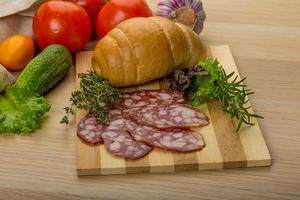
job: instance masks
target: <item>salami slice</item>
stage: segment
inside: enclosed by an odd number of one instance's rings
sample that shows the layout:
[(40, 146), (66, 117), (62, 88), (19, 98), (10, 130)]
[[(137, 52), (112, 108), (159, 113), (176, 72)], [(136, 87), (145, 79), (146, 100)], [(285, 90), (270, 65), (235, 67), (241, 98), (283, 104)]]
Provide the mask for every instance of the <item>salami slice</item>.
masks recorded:
[(104, 127), (102, 126), (104, 125), (99, 124), (98, 119), (89, 114), (82, 118), (78, 124), (77, 129), (77, 134), (81, 139), (90, 144), (96, 144), (103, 143), (103, 141), (101, 135), (102, 132)]
[(146, 106), (150, 104), (162, 105), (176, 103), (182, 103), (186, 100), (180, 95), (176, 93), (169, 90), (166, 90), (163, 89), (159, 90), (149, 90), (133, 92), (124, 94), (119, 102), (113, 106), (115, 107), (123, 109), (125, 108), (140, 107)]
[(104, 142), (105, 148), (113, 155), (132, 160), (140, 158), (148, 154), (152, 149), (153, 148), (141, 142), (135, 141), (134, 140), (129, 133), (129, 132), (126, 131), (125, 126), (125, 120), (121, 114), (121, 111), (117, 109), (113, 109), (110, 113), (111, 114), (110, 118), (110, 122), (107, 128), (102, 133), (102, 138)]
[(207, 116), (198, 109), (193, 108), (189, 105), (183, 104), (161, 105), (163, 106), (153, 104), (155, 105), (150, 105), (142, 107), (137, 107), (123, 110), (123, 114), (126, 119), (131, 119), (141, 125), (151, 126), (158, 128), (165, 128), (186, 127), (193, 127), (203, 125), (207, 125), (209, 120)]
[(77, 129), (77, 134), (81, 139), (90, 144), (96, 144), (103, 143), (103, 141), (101, 135), (103, 131), (107, 130), (118, 129), (119, 129), (121, 125), (123, 128), (123, 121), (122, 121), (116, 116), (121, 116), (122, 114), (121, 110), (116, 109), (112, 109), (110, 112), (110, 120), (107, 126), (100, 123), (99, 122), (97, 118), (89, 114), (88, 114), (83, 118), (82, 118), (78, 124)]
[(106, 131), (102, 133), (102, 137), (104, 141), (104, 144), (107, 150), (113, 155), (124, 158), (133, 160), (138, 159), (147, 155), (152, 149), (153, 148), (149, 146), (142, 142), (137, 141), (133, 140), (130, 134), (125, 130), (109, 130), (111, 131)]
[(167, 129), (163, 130), (147, 126), (141, 126), (134, 122), (130, 120), (126, 120), (126, 128), (134, 138), (137, 141), (145, 142), (149, 145), (166, 150), (181, 152), (189, 152), (203, 149), (205, 147), (205, 143), (203, 137), (200, 133), (196, 133), (189, 129)]

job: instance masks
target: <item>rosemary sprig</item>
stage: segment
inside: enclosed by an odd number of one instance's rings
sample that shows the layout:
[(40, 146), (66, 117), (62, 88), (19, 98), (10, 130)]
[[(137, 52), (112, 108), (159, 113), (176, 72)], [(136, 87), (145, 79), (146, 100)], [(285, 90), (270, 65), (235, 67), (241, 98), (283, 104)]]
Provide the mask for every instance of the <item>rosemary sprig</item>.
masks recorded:
[(251, 123), (251, 118), (263, 118), (262, 116), (248, 112), (251, 107), (246, 105), (249, 101), (248, 96), (249, 96), (255, 93), (246, 87), (243, 83), (247, 78), (244, 78), (238, 81), (238, 76), (236, 75), (234, 79), (230, 80), (234, 75), (235, 73), (233, 72), (227, 75), (224, 69), (221, 68), (220, 78), (215, 83), (218, 89), (218, 98), (221, 103), (223, 111), (229, 113), (230, 117), (238, 119), (238, 124), (236, 129), (237, 133), (240, 129), (243, 123), (247, 125), (254, 125), (254, 123)]
[(114, 102), (119, 98), (121, 93), (118, 89), (114, 88), (110, 85), (108, 81), (98, 76), (93, 72), (86, 73), (79, 73), (78, 76), (80, 79), (80, 90), (72, 92), (70, 99), (71, 105), (72, 106), (64, 108), (66, 113), (66, 115), (62, 119), (60, 123), (68, 124), (69, 122), (68, 115), (74, 115), (75, 112), (74, 107), (81, 109), (87, 110), (94, 116), (98, 118), (101, 123), (106, 123), (109, 115), (110, 105)]

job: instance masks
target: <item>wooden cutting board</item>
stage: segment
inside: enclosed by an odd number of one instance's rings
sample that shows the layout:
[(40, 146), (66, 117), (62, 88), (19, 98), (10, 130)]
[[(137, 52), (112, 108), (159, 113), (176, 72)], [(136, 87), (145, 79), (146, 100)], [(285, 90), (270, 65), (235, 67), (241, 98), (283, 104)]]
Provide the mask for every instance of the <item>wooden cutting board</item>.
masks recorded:
[[(177, 153), (156, 149), (145, 157), (134, 161), (127, 160), (113, 156), (101, 145), (92, 146), (85, 143), (77, 137), (76, 153), (77, 159), (77, 169), (78, 175), (93, 175), (116, 174), (141, 173), (152, 173), (173, 172), (191, 170), (199, 170), (244, 167), (271, 166), (271, 157), (256, 119), (252, 121), (256, 124), (251, 127), (244, 127), (239, 134), (235, 132), (235, 121), (231, 120), (220, 108), (218, 102), (212, 101), (204, 105), (200, 106), (200, 109), (207, 114), (210, 119), (210, 125), (195, 129), (203, 134), (207, 146), (201, 151), (189, 153)], [(209, 49), (212, 57), (218, 59), (227, 72), (238, 71), (229, 47), (227, 46), (210, 46)], [(85, 72), (91, 69), (91, 60), (92, 52), (79, 52), (76, 58), (76, 72), (79, 73)], [(164, 87), (164, 81), (160, 80), (130, 89), (132, 90), (143, 89), (158, 89)], [(77, 110), (76, 119), (76, 124), (87, 113), (81, 110)], [(79, 89), (79, 80), (76, 78), (76, 88)]]

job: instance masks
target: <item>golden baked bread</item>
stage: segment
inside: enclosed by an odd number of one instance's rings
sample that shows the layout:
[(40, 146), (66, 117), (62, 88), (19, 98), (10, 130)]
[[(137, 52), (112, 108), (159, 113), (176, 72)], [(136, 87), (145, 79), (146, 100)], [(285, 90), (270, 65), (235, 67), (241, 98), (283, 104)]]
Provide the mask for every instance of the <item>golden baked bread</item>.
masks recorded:
[(178, 69), (195, 65), (202, 58), (206, 58), (206, 48), (200, 40), (197, 34), (184, 25), (173, 22), (165, 18), (159, 17), (139, 18), (128, 19), (117, 26), (98, 42), (94, 51), (92, 61), (92, 65), (95, 72), (100, 76), (109, 80), (112, 85), (118, 87), (123, 87), (141, 84), (152, 80), (166, 76)]

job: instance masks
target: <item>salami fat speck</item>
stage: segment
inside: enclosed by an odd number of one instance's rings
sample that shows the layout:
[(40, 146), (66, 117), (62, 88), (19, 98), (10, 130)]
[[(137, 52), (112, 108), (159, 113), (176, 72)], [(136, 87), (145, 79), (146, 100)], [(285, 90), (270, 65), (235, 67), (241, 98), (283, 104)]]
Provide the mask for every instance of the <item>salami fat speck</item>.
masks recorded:
[(159, 128), (164, 128), (185, 127), (193, 127), (203, 125), (208, 125), (208, 119), (206, 115), (199, 110), (187, 105), (183, 104), (161, 105), (157, 105), (153, 104), (155, 105), (150, 105), (142, 107), (137, 107), (123, 110), (123, 114), (126, 119), (131, 119), (141, 125), (145, 125), (154, 127)]
[(193, 132), (193, 131), (187, 128), (183, 129), (168, 129), (162, 130), (147, 126), (141, 126), (134, 122), (130, 120), (126, 120), (126, 128), (134, 138), (137, 142), (138, 141), (144, 142), (152, 146), (166, 150), (181, 152), (189, 152), (193, 151), (200, 150), (205, 147), (205, 143), (203, 137), (200, 133)]

